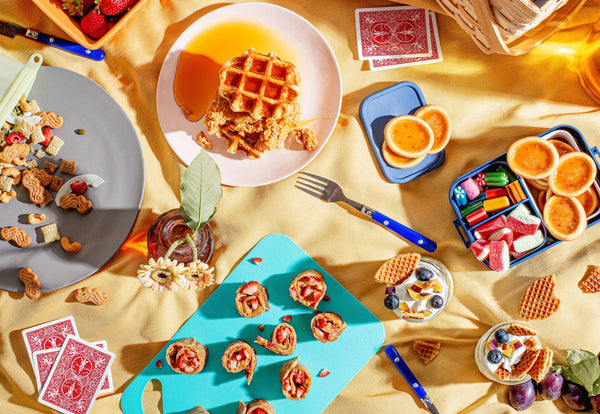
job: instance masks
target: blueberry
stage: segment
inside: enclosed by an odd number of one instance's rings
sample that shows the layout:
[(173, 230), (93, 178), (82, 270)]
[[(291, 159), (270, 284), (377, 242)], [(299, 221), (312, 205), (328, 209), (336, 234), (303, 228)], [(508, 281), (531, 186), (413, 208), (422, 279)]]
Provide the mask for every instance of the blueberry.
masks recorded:
[(490, 363), (495, 364), (499, 364), (502, 360), (502, 353), (500, 349), (497, 348), (492, 350), (487, 354), (487, 359)]
[(431, 297), (430, 302), (431, 306), (434, 308), (438, 309), (442, 307), (444, 303), (444, 301), (442, 297), (438, 295), (435, 295)]
[(432, 271), (428, 269), (424, 268), (417, 268), (416, 272), (415, 273), (416, 278), (421, 281), (428, 281), (432, 279), (434, 275)]
[(498, 329), (495, 333), (495, 339), (500, 343), (508, 343), (510, 337), (507, 331), (503, 329)]
[(394, 295), (387, 295), (384, 300), (384, 303), (385, 307), (392, 310), (397, 308), (399, 306), (399, 302), (400, 302), (398, 297)]

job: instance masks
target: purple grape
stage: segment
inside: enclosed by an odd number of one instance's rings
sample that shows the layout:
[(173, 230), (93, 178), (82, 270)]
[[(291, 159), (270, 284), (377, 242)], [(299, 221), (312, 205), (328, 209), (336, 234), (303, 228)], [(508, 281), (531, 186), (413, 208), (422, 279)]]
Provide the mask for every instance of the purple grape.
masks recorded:
[(550, 400), (556, 400), (562, 395), (562, 391), (564, 380), (561, 374), (558, 374), (552, 371), (549, 371), (544, 378), (538, 385), (538, 389), (540, 394), (543, 399)]
[(600, 412), (600, 394), (593, 396), (590, 397), (590, 401), (593, 409), (597, 412)]
[(509, 386), (508, 397), (509, 402), (511, 406), (518, 411), (524, 410), (528, 408), (532, 405), (535, 400), (536, 396), (536, 391), (532, 380), (531, 379), (523, 383)]
[(566, 381), (563, 388), (563, 392), (562, 399), (569, 408), (576, 411), (583, 411), (591, 409), (591, 405), (587, 390), (583, 387), (577, 384)]

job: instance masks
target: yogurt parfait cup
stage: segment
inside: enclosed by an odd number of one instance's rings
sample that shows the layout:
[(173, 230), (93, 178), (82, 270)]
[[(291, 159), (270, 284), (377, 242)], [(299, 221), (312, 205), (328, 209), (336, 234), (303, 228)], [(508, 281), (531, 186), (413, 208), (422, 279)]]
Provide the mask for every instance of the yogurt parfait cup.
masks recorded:
[[(496, 382), (507, 385), (512, 385), (525, 382), (532, 377), (526, 373), (516, 378), (514, 377), (515, 367), (521, 360), (525, 352), (529, 348), (541, 348), (541, 343), (538, 337), (533, 330), (523, 325), (506, 322), (502, 322), (490, 328), (478, 341), (475, 348), (475, 360), (478, 368), (485, 377)], [(512, 327), (519, 327), (529, 331), (517, 332)], [(503, 371), (503, 367), (507, 372)]]
[[(415, 271), (403, 282), (395, 286), (387, 286), (386, 291), (386, 301), (393, 300), (397, 306), (393, 310), (399, 318), (411, 323), (421, 323), (430, 321), (438, 316), (445, 308), (452, 298), (454, 287), (452, 275), (445, 265), (439, 261), (430, 257), (421, 257)], [(395, 296), (397, 300), (390, 297)]]

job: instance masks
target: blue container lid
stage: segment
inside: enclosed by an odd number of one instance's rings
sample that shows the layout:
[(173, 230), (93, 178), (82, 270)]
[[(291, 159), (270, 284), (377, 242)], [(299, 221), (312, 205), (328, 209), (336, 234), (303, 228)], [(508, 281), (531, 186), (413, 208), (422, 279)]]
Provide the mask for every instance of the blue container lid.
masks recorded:
[(414, 167), (406, 169), (400, 169), (389, 166), (384, 160), (381, 149), (384, 139), (384, 128), (388, 121), (396, 116), (412, 114), (416, 109), (427, 104), (420, 88), (412, 82), (402, 82), (370, 95), (362, 101), (359, 112), (371, 149), (376, 158), (382, 173), (390, 182), (399, 183), (405, 183), (437, 168), (444, 163), (445, 155), (445, 150), (435, 154), (428, 154), (424, 160)]

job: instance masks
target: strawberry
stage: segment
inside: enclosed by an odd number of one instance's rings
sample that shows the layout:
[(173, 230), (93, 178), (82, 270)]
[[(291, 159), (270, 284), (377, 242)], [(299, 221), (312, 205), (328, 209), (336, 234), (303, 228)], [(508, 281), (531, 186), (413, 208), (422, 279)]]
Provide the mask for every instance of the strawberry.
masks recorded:
[(95, 8), (94, 8), (82, 18), (80, 25), (83, 32), (92, 38), (97, 39), (101, 37), (106, 33), (108, 26), (107, 22), (106, 17), (102, 14)]
[(25, 141), (25, 137), (21, 134), (15, 131), (10, 133), (6, 136), (6, 141), (7, 145), (11, 145), (24, 142)]
[(325, 377), (329, 375), (330, 373), (331, 372), (326, 369), (322, 369), (320, 373), (316, 376), (321, 377)]
[(52, 140), (53, 139), (53, 135), (51, 130), (49, 127), (45, 126), (42, 130), (42, 132), (45, 138), (42, 142), (40, 142), (41, 145), (48, 146)]
[(262, 324), (258, 326), (258, 330), (262, 332), (264, 331), (264, 324)]
[(254, 264), (258, 265), (262, 262), (262, 258), (258, 257), (256, 257), (251, 259)]
[(137, 0), (100, 0), (99, 6), (101, 13), (107, 16), (113, 16), (119, 14), (123, 12), (133, 5)]
[(292, 317), (291, 315), (287, 315), (285, 316), (284, 316), (280, 319), (284, 322), (290, 322)]
[(78, 195), (82, 195), (86, 190), (88, 186), (86, 182), (84, 181), (76, 181), (72, 183), (71, 182), (70, 187), (72, 192)]
[(162, 368), (162, 362), (159, 358), (159, 360), (157, 360), (155, 365), (157, 366), (155, 367)]

